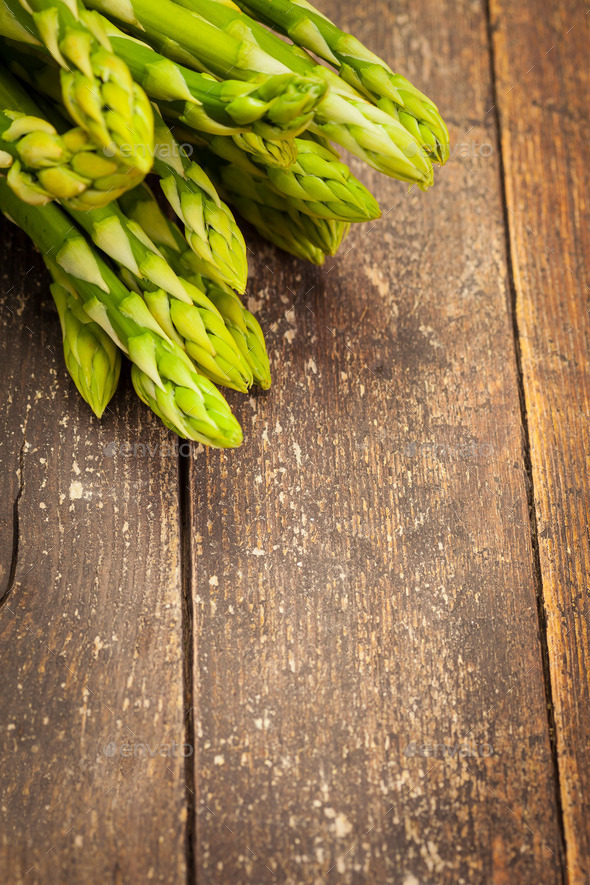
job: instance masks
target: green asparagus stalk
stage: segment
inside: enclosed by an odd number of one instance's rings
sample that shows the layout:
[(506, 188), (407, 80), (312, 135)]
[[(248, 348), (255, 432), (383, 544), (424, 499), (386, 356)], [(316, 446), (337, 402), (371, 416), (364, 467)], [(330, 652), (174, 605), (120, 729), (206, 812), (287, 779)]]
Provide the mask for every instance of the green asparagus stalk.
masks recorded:
[(12, 192), (4, 179), (0, 179), (0, 209), (25, 231), (44, 255), (45, 262), (68, 281), (83, 300), (86, 314), (100, 325), (134, 364), (132, 376), (137, 393), (153, 410), (167, 426), (180, 436), (218, 447), (234, 447), (242, 442), (242, 433), (224, 398), (209, 380), (196, 372), (188, 356), (161, 329), (138, 294), (129, 292), (105, 262), (55, 203), (41, 207), (25, 204)]
[(335, 255), (350, 229), (350, 222), (319, 217), (300, 212), (292, 198), (279, 194), (263, 178), (252, 176), (246, 170), (223, 165), (216, 168), (208, 167), (217, 188), (227, 201), (232, 204), (242, 217), (253, 225), (263, 237), (282, 249), (298, 257), (319, 265), (323, 264), (326, 255)]
[(150, 170), (153, 139), (153, 124), (151, 106), (143, 90), (133, 79), (126, 64), (114, 54), (103, 26), (101, 17), (87, 10), (79, 0), (20, 0), (1, 0), (7, 11), (4, 18), (11, 14), (18, 22), (24, 24), (50, 53), (61, 68), (61, 91), (64, 104), (69, 114), (78, 125), (89, 133), (95, 144), (127, 166), (135, 166), (144, 174)]
[(145, 184), (125, 194), (120, 203), (127, 216), (139, 224), (177, 274), (201, 290), (216, 306), (241, 353), (252, 371), (254, 382), (264, 389), (268, 389), (271, 384), (270, 368), (263, 333), (255, 317), (245, 308), (237, 294), (226, 285), (214, 281), (201, 274), (199, 262), (195, 262), (195, 254), (186, 248), (186, 243), (178, 227), (164, 216), (150, 189)]
[(277, 195), (264, 180), (250, 176), (244, 171), (228, 166), (218, 169), (219, 179), (218, 185), (225, 198), (231, 203), (243, 218), (251, 223), (262, 236), (285, 251), (316, 264), (322, 265), (326, 255), (335, 255), (350, 228), (350, 222), (313, 216), (300, 211), (292, 199)]
[[(196, 137), (196, 143), (204, 145), (217, 156), (227, 161), (230, 173), (236, 178), (244, 172), (250, 177), (261, 177), (277, 195), (289, 198), (289, 204), (304, 214), (348, 222), (363, 222), (380, 217), (380, 208), (374, 197), (351, 173), (335, 152), (311, 138), (304, 137), (295, 139), (297, 157), (288, 169), (277, 168), (258, 162), (244, 154), (231, 140), (221, 137), (202, 135)], [(227, 164), (220, 164), (223, 169)]]
[(260, 324), (254, 315), (244, 307), (238, 295), (227, 286), (222, 286), (200, 275), (193, 275), (190, 279), (197, 288), (202, 288), (223, 316), (226, 326), (230, 331), (242, 355), (249, 365), (256, 384), (264, 390), (271, 388), (271, 371), (263, 333)]
[(341, 30), (306, 0), (236, 0), (238, 6), (258, 20), (277, 29), (298, 45), (304, 47), (336, 67), (340, 77), (379, 107), (400, 121), (422, 147), (442, 164), (449, 157), (449, 136), (447, 128), (435, 104), (401, 75), (396, 73), (381, 59), (369, 50), (354, 36)]
[(165, 116), (177, 118), (194, 129), (218, 135), (236, 135), (248, 131), (271, 141), (291, 139), (305, 130), (312, 120), (315, 109), (326, 94), (327, 84), (321, 80), (286, 73), (251, 82), (227, 79), (219, 83), (209, 75), (204, 75), (160, 55), (146, 44), (121, 31), (109, 22), (105, 21), (105, 28), (115, 52), (128, 66), (134, 78), (143, 87), (150, 98), (157, 102)]
[(253, 381), (252, 373), (215, 305), (194, 285), (176, 274), (138, 224), (128, 219), (115, 203), (100, 209), (71, 213), (75, 221), (89, 234), (95, 245), (126, 271), (125, 282), (142, 295), (150, 311), (165, 333), (188, 353), (195, 363), (198, 370), (214, 382), (246, 393)]
[(297, 51), (235, 8), (210, 0), (179, 0), (180, 6), (168, 0), (131, 0), (114, 4), (109, 0), (88, 0), (91, 6), (125, 23), (170, 57), (223, 78), (229, 76), (249, 81), (261, 74), (270, 75), (291, 72), (324, 80), (330, 87), (327, 95), (316, 109), (312, 128), (327, 138), (339, 144), (385, 174), (427, 188), (433, 181), (432, 163), (421, 146), (399, 121), (368, 102), (327, 68), (316, 64), (304, 51)]
[(154, 171), (159, 175), (161, 188), (177, 216), (185, 226), (185, 236), (189, 245), (201, 262), (202, 270), (208, 277), (227, 283), (241, 292), (245, 291), (247, 279), (247, 263), (245, 242), (229, 208), (221, 201), (213, 185), (201, 167), (187, 158), (163, 121), (156, 115), (155, 125), (156, 143), (154, 159)]
[[(350, 228), (350, 224), (322, 219), (314, 219), (304, 215), (296, 216), (291, 212), (283, 212), (267, 205), (259, 203), (237, 194), (231, 194), (231, 201), (238, 213), (256, 229), (261, 236), (281, 249), (297, 257), (317, 265), (323, 265), (326, 256), (335, 254)], [(331, 246), (317, 244), (329, 237), (333, 241)]]
[(50, 288), (58, 313), (62, 330), (64, 356), (67, 369), (83, 399), (88, 403), (98, 418), (100, 418), (115, 392), (118, 383), (121, 365), (121, 353), (117, 346), (99, 325), (88, 317), (84, 310), (82, 302), (74, 293), (71, 284), (67, 281), (67, 287), (55, 281)]
[(66, 202), (74, 208), (105, 204), (140, 182), (144, 175), (134, 167), (122, 167), (99, 151), (84, 130), (78, 127), (59, 135), (51, 121), (42, 116), (38, 108), (7, 70), (0, 67), (0, 166), (7, 170), (8, 183), (21, 199), (41, 205), (54, 199)]

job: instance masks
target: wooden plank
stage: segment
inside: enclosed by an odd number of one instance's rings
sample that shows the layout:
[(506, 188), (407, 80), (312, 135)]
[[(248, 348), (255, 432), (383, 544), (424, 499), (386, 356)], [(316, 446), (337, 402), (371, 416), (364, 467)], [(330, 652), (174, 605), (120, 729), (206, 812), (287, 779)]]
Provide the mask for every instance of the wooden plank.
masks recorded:
[(590, 84), (587, 57), (590, 17), (585, 6), (569, 0), (549, 9), (538, 0), (515, 4), (492, 0), (498, 103), (506, 168), (506, 197), (514, 275), (520, 350), (528, 420), (540, 567), (545, 613), (569, 876), (572, 883), (587, 882), (590, 876), (590, 772), (588, 764), (588, 735), (590, 731), (590, 599), (588, 595), (590, 568), (590, 488), (588, 455), (590, 451), (590, 340), (589, 297), (590, 212), (588, 194), (590, 187), (590, 121), (588, 115)]
[(354, 231), (338, 259), (317, 271), (254, 243), (257, 253), (249, 292), (267, 331), (274, 369), (274, 388), (267, 396), (232, 397), (245, 428), (246, 443), (239, 453), (202, 452), (192, 465), (196, 736), (196, 855), (199, 878), (206, 883), (452, 883), (561, 882), (562, 851), (548, 731), (517, 374), (510, 312), (502, 205), (490, 75), (486, 20), (483, 5), (401, 1), (395, 19), (387, 2), (322, 6), (436, 97), (451, 124), (455, 157), (428, 195), (362, 172), (382, 203), (385, 219)]
[[(4, 259), (1, 357), (3, 396), (2, 483), (2, 606), (0, 610), (0, 704), (2, 825), (0, 835), (0, 878), (6, 883), (183, 882), (185, 874), (185, 763), (181, 755), (160, 755), (158, 744), (185, 743), (183, 728), (182, 596), (179, 569), (177, 456), (167, 457), (161, 445), (172, 440), (129, 391), (120, 393), (101, 423), (96, 421), (64, 372), (59, 326), (39, 258), (20, 232), (3, 220), (1, 227)], [(157, 752), (153, 759), (139, 745), (144, 742)], [(19, 530), (13, 546), (13, 526)]]

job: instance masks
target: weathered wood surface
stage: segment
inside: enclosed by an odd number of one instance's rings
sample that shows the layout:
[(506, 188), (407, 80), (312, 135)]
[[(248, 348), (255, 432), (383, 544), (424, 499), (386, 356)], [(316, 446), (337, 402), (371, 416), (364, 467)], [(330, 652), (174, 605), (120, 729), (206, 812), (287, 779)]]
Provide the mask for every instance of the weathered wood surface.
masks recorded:
[[(428, 84), (451, 123), (453, 147), (461, 149), (426, 196), (367, 174), (386, 215), (380, 224), (355, 231), (338, 259), (319, 272), (265, 250), (254, 262), (250, 294), (261, 315), (273, 357), (275, 384), (271, 394), (237, 402), (247, 441), (238, 453), (203, 452), (192, 466), (194, 569), (197, 881), (209, 883), (454, 883), (561, 883), (563, 861), (539, 638), (534, 566), (499, 172), (485, 10), (481, 4), (424, 3), (398, 2), (395, 22), (389, 4), (321, 4), (419, 84)], [(424, 757), (433, 743), (450, 748)]]
[[(130, 394), (119, 396), (101, 423), (95, 420), (64, 371), (58, 320), (47, 289), (47, 277), (24, 235), (2, 219), (3, 263), (0, 358), (2, 389), (10, 392), (2, 398), (2, 491), (0, 502), (2, 584), (0, 610), (0, 798), (0, 880), (7, 885), (107, 882), (111, 883), (184, 882), (185, 803), (184, 760), (181, 756), (145, 758), (138, 744), (184, 743), (182, 600), (179, 564), (177, 456), (167, 457), (161, 446), (172, 439)], [(136, 445), (151, 446), (151, 455)]]
[(569, 879), (572, 884), (590, 881), (590, 647), (589, 643), (590, 505), (590, 298), (590, 209), (587, 201), (590, 190), (590, 76), (587, 59), (590, 19), (586, 5), (571, 1), (548, 6), (538, 0), (520, 4), (491, 0), (497, 79), (497, 91), (505, 166), (507, 215), (514, 271), (519, 339), (529, 434), (542, 587), (545, 610)]
[[(63, 371), (58, 322), (42, 289), (46, 279), (24, 237), (2, 222), (3, 248), (0, 370), (9, 396), (3, 400), (0, 590), (1, 880), (13, 883), (161, 882), (416, 885), (586, 882), (588, 878), (588, 572), (588, 293), (587, 15), (571, 1), (548, 12), (535, 0), (516, 6), (492, 0), (490, 30), (483, 4), (410, 2), (354, 4), (321, 5), (435, 97), (451, 125), (453, 157), (428, 195), (362, 172), (384, 207), (384, 220), (355, 230), (339, 258), (317, 271), (256, 242), (249, 295), (267, 333), (276, 383), (268, 395), (230, 396), (247, 433), (243, 450), (227, 454), (193, 448), (193, 460), (179, 469), (171, 438), (123, 388), (101, 425), (92, 418)], [(191, 544), (191, 606), (183, 629), (182, 547)], [(197, 744), (193, 769), (169, 749), (172, 742)], [(554, 701), (558, 778), (549, 740)], [(544, 673), (545, 626), (537, 611), (537, 595), (544, 601), (548, 655)], [(504, 182), (498, 153), (496, 115), (500, 115)], [(519, 365), (525, 394), (521, 413)]]

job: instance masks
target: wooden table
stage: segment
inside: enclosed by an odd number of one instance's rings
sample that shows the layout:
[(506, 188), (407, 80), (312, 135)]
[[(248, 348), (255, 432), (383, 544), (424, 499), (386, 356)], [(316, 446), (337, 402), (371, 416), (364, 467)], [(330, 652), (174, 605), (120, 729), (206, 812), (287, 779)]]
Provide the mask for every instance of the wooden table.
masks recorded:
[(249, 300), (264, 325), (275, 373), (269, 395), (229, 396), (246, 431), (242, 450), (226, 453), (177, 444), (124, 384), (102, 422), (95, 421), (64, 372), (59, 332), (40, 259), (17, 230), (3, 223), (2, 406), (7, 433), (2, 444), (1, 549), (1, 781), (0, 878), (3, 883), (134, 883), (409, 885), (590, 883), (589, 419), (590, 412), (588, 10), (578, 2), (428, 0), (340, 4), (327, 0), (321, 5), (435, 98), (451, 127), (452, 157), (428, 194), (361, 170), (383, 205), (383, 221), (355, 229), (337, 259), (316, 270), (253, 240)]

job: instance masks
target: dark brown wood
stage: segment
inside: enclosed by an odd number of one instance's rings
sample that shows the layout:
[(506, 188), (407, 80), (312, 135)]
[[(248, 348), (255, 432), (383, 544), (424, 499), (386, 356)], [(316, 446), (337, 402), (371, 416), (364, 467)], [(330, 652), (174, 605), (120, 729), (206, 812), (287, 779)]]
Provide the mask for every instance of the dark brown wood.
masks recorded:
[(192, 465), (196, 735), (196, 838), (198, 879), (211, 885), (284, 883), (560, 883), (563, 859), (547, 716), (527, 494), (527, 478), (512, 325), (498, 156), (484, 6), (418, 2), (389, 3), (321, 5), (437, 99), (451, 126), (454, 157), (427, 195), (361, 172), (383, 204), (384, 220), (354, 231), (339, 258), (316, 272), (257, 243), (249, 292), (268, 334), (275, 380), (271, 394), (233, 399), (245, 428), (246, 443), (239, 453), (201, 452)]
[[(0, 752), (2, 760), (0, 771), (0, 879), (7, 883), (177, 883), (185, 881), (185, 759), (159, 755), (158, 744), (184, 743), (182, 598), (179, 568), (177, 458), (161, 448), (173, 439), (129, 392), (118, 397), (100, 424), (82, 401), (64, 369), (59, 328), (39, 258), (19, 230), (1, 220), (3, 258), (0, 360), (2, 376), (2, 457), (0, 629)], [(148, 758), (138, 744), (147, 743), (156, 757)]]
[(492, 0), (499, 110), (506, 167), (506, 200), (516, 295), (518, 329), (528, 421), (542, 587), (545, 610), (569, 878), (572, 885), (590, 880), (590, 769), (588, 749), (590, 726), (590, 599), (588, 593), (590, 566), (590, 492), (588, 454), (590, 450), (590, 287), (590, 210), (588, 205), (590, 149), (590, 78), (587, 61), (589, 18), (587, 7), (569, 0), (549, 8), (538, 0), (520, 4)]

